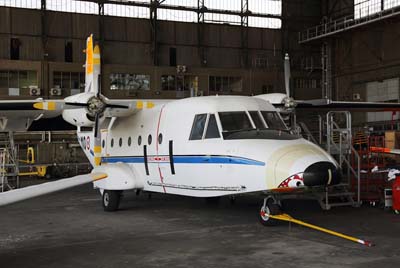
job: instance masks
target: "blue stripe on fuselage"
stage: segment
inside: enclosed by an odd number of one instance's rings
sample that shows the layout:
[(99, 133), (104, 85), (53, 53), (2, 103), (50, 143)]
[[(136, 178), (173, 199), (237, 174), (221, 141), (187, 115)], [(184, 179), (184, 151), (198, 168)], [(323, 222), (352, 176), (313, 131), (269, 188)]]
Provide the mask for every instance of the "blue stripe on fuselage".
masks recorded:
[[(246, 165), (265, 166), (264, 162), (259, 161), (246, 158), (230, 156), (210, 156), (206, 155), (188, 156), (176, 155), (173, 159), (174, 164), (229, 164)], [(123, 156), (119, 157), (102, 157), (102, 163), (115, 163), (119, 162), (128, 163), (144, 163), (144, 156)], [(164, 162), (166, 161), (160, 162), (153, 161), (148, 164), (154, 163), (169, 164), (169, 162)], [(151, 155), (147, 157), (152, 157)]]

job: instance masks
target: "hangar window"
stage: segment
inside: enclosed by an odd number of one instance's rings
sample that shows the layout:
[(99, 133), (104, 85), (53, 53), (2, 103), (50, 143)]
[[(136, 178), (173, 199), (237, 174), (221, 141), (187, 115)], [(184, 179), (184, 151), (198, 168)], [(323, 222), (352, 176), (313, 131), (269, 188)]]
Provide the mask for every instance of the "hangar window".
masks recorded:
[(202, 139), (205, 126), (207, 117), (207, 114), (199, 114), (195, 116), (189, 140), (200, 140)]
[(177, 87), (176, 86), (176, 79), (174, 75), (162, 75), (161, 78), (161, 86), (162, 90), (169, 91), (175, 91)]
[(237, 93), (242, 92), (242, 78), (240, 77), (217, 76), (216, 76), (210, 76), (209, 79), (209, 91), (215, 93)]
[(10, 88), (28, 88), (31, 86), (37, 87), (38, 85), (37, 72), (32, 70), (0, 70), (0, 89), (8, 90)]
[(85, 86), (85, 74), (82, 72), (61, 72), (55, 71), (57, 72), (53, 72), (53, 87), (55, 88), (68, 89), (76, 89), (83, 90)]
[(220, 135), (216, 119), (214, 114), (210, 114), (209, 117), (208, 124), (205, 136), (205, 139), (220, 138)]
[(113, 73), (109, 75), (110, 83), (110, 89), (113, 90), (139, 90), (137, 91), (146, 90), (150, 90), (150, 75), (142, 74), (117, 73)]

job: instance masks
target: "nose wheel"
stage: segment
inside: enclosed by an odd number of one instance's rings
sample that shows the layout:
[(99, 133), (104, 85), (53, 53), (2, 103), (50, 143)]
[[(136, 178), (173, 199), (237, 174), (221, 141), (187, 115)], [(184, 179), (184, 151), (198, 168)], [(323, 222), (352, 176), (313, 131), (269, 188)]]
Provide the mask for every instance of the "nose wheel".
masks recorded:
[(269, 198), (265, 198), (261, 204), (260, 210), (259, 213), (259, 220), (262, 225), (267, 226), (274, 226), (278, 224), (278, 220), (269, 217), (269, 215), (276, 215), (281, 214), (281, 209), (280, 207), (273, 199)]

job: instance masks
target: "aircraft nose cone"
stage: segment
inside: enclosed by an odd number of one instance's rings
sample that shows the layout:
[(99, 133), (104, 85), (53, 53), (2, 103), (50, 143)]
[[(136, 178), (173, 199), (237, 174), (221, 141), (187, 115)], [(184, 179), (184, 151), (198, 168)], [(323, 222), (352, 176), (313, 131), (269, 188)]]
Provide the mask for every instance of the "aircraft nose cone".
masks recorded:
[(329, 162), (318, 162), (313, 164), (306, 168), (303, 175), (304, 185), (307, 186), (332, 185), (337, 184), (341, 181), (341, 174), (339, 169), (333, 164)]

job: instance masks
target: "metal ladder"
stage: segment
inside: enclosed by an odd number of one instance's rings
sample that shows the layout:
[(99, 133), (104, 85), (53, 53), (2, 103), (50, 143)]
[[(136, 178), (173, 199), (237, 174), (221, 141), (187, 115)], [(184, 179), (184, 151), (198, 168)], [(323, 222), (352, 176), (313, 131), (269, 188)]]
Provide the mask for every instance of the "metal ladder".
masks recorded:
[(2, 192), (8, 190), (14, 189), (19, 187), (19, 166), (17, 154), (18, 150), (17, 149), (14, 142), (14, 137), (12, 132), (1, 132), (0, 135), (0, 184), (1, 182), (0, 189)]
[[(312, 195), (317, 199), (321, 207), (327, 210), (333, 207), (340, 206), (358, 206), (360, 202), (360, 157), (352, 145), (351, 118), (350, 112), (344, 111), (331, 111), (326, 114), (325, 120), (320, 116), (311, 123), (318, 124), (318, 131), (311, 131), (303, 121), (298, 123), (302, 130), (302, 133), (305, 138), (323, 148), (337, 160), (342, 169), (347, 174), (343, 174), (346, 180), (339, 184), (326, 187), (322, 190), (318, 190), (312, 191)], [(351, 181), (351, 176), (354, 176), (357, 180), (358, 185), (356, 194), (350, 191)], [(357, 167), (353, 168), (351, 161), (351, 157), (354, 157)], [(314, 133), (318, 132), (318, 137), (315, 137)]]
[[(344, 177), (348, 180), (343, 180), (342, 184), (326, 187), (325, 196), (320, 201), (321, 206), (325, 206), (328, 209), (335, 206), (344, 206), (348, 205), (355, 206), (359, 206), (361, 202), (360, 201), (360, 157), (352, 144), (351, 112), (347, 111), (329, 111), (326, 116), (326, 125), (327, 129), (326, 146), (327, 152), (333, 156), (338, 162), (342, 169)], [(357, 179), (357, 194), (350, 192), (351, 182), (352, 175)], [(351, 157), (353, 156), (356, 163), (356, 167), (352, 167)], [(340, 123), (337, 120), (342, 119)], [(353, 199), (355, 195), (356, 200)]]

